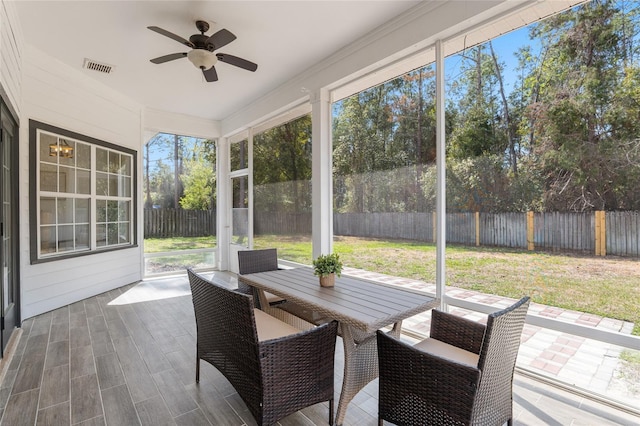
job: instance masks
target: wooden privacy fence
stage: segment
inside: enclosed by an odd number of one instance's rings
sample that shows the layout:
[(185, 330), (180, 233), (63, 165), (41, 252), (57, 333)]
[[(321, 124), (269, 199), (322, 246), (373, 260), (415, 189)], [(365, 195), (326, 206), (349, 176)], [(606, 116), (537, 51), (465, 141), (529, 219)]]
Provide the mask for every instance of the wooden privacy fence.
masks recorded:
[(286, 213), (260, 212), (254, 211), (254, 233), (258, 235), (271, 234), (278, 234), (291, 235), (311, 233), (311, 213)]
[(216, 229), (216, 215), (214, 210), (193, 210), (171, 209), (144, 209), (144, 238), (151, 238), (182, 237), (198, 237), (215, 235)]
[[(614, 255), (640, 257), (640, 212), (609, 212), (599, 211), (586, 213), (557, 212), (539, 213), (530, 212), (522, 213), (449, 213), (446, 218), (446, 238), (448, 243), (467, 245), (505, 247), (534, 250), (589, 252), (598, 255)], [(341, 235), (386, 238), (397, 238), (431, 242), (435, 242), (435, 213), (348, 213), (346, 214), (334, 214), (334, 234)]]
[[(584, 213), (559, 212), (537, 213), (448, 213), (446, 219), (446, 240), (450, 243), (472, 246), (488, 246), (535, 250), (584, 252), (599, 255), (614, 255), (640, 257), (640, 212), (607, 212), (600, 211)], [(334, 235), (413, 240), (429, 242), (435, 242), (436, 213), (334, 213)], [(144, 237), (202, 236), (215, 235), (215, 211), (198, 211), (163, 209), (144, 209)], [(258, 235), (265, 234), (281, 234), (286, 235), (311, 234), (311, 213), (254, 212), (254, 233)]]

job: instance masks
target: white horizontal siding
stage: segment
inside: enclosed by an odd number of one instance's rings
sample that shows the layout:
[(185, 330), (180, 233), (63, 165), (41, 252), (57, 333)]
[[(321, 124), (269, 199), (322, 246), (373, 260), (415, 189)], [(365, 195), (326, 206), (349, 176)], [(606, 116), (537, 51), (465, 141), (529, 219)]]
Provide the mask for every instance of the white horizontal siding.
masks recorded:
[(18, 115), (20, 114), (21, 98), (21, 53), (23, 44), (18, 17), (15, 8), (14, 2), (3, 1), (0, 5), (0, 84), (5, 100), (9, 105), (11, 110)]
[[(29, 266), (22, 277), (22, 315), (23, 319), (102, 293), (127, 284), (139, 281), (141, 273), (138, 258), (139, 248), (130, 249), (69, 259)], [(110, 269), (106, 270), (105, 265)]]
[[(22, 107), (20, 137), (20, 181), (21, 293), (22, 320), (76, 301), (140, 280), (143, 274), (143, 258), (140, 225), (138, 235), (140, 246), (126, 249), (31, 265), (29, 239), (29, 147), (28, 120), (32, 119), (133, 150), (138, 151), (137, 174), (141, 179), (142, 109), (139, 104), (85, 75), (80, 71), (51, 58), (46, 53), (26, 45), (23, 55), (23, 74)], [(139, 180), (137, 188), (139, 197), (141, 185)], [(142, 217), (139, 208), (138, 221)]]

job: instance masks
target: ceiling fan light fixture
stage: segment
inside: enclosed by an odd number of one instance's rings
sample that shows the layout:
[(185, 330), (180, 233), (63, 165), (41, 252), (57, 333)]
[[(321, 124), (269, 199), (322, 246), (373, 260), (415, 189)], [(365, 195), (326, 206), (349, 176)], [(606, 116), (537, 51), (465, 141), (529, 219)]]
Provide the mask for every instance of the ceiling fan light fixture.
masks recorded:
[(214, 53), (204, 49), (193, 49), (187, 53), (187, 57), (191, 63), (195, 66), (200, 69), (207, 70), (214, 66), (218, 60)]

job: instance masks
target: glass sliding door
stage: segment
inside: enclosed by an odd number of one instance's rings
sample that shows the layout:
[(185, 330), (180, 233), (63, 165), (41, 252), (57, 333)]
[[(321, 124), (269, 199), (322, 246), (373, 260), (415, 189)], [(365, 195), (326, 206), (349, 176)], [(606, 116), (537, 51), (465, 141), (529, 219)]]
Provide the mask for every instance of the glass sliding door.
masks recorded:
[(3, 102), (0, 106), (0, 121), (1, 125), (0, 138), (0, 198), (2, 202), (0, 209), (0, 233), (1, 237), (0, 252), (0, 262), (2, 269), (0, 276), (0, 284), (1, 292), (0, 296), (2, 307), (1, 327), (2, 351), (3, 355), (12, 333), (19, 323), (19, 305), (18, 301), (19, 293), (18, 255), (17, 206), (18, 193), (17, 188), (17, 140), (18, 126)]

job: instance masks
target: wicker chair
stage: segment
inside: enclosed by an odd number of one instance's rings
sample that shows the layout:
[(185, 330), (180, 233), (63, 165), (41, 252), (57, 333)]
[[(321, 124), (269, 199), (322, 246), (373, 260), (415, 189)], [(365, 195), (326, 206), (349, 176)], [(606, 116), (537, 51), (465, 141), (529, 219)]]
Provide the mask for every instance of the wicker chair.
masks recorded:
[[(278, 296), (265, 292), (266, 299), (269, 303), (269, 306), (261, 306), (259, 299), (251, 287), (239, 280), (238, 285), (238, 291), (246, 294), (250, 294), (254, 296), (254, 303), (256, 307), (263, 310), (273, 316), (303, 330), (308, 329), (316, 325), (323, 324), (331, 320), (322, 316), (318, 313), (304, 308), (293, 302), (285, 300)], [(277, 248), (238, 251), (239, 275), (278, 270)]]
[(196, 383), (200, 377), (200, 360), (207, 361), (220, 371), (234, 387), (259, 425), (270, 425), (301, 409), (320, 402), (329, 401), (329, 425), (334, 423), (334, 360), (337, 329), (336, 321), (302, 332), (254, 308), (252, 297), (213, 283), (188, 269), (188, 273), (194, 307), (197, 329)]
[[(268, 249), (250, 250), (239, 251), (238, 255), (239, 275), (278, 270), (278, 266), (277, 249), (273, 248)], [(254, 303), (257, 308), (261, 308), (258, 298), (255, 296), (252, 288), (243, 282), (239, 281), (238, 286), (239, 291), (246, 294), (254, 295)], [(284, 302), (284, 298), (266, 292), (267, 299), (271, 307)]]
[(413, 346), (382, 333), (377, 333), (379, 365), (379, 425), (383, 425), (383, 420), (402, 425), (426, 425), (435, 424), (458, 425), (493, 425), (512, 424), (512, 391), (513, 375), (525, 318), (529, 303), (529, 297), (524, 297), (512, 306), (489, 315), (486, 326), (469, 320), (436, 310), (432, 310), (431, 336)]

